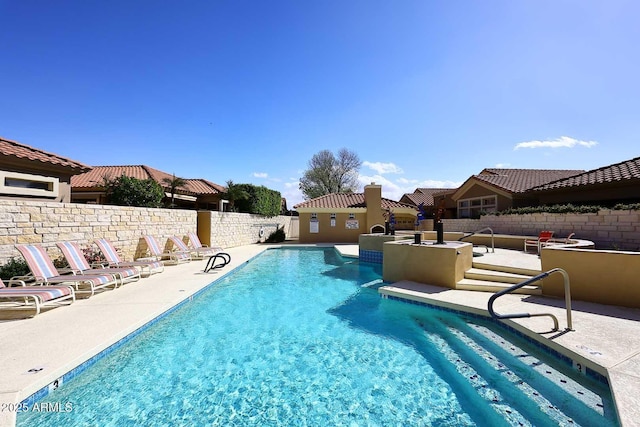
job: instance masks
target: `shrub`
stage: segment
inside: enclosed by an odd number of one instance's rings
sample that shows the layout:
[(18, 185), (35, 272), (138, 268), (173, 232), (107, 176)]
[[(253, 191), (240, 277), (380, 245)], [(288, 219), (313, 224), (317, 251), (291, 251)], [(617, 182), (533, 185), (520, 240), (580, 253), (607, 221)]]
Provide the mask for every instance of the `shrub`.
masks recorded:
[(20, 258), (19, 259), (12, 257), (4, 265), (0, 266), (0, 277), (4, 280), (8, 280), (15, 276), (22, 276), (27, 275), (30, 271), (27, 264), (25, 260)]
[(244, 197), (234, 199), (234, 206), (237, 211), (247, 213), (262, 215), (268, 217), (276, 216), (281, 214), (282, 206), (282, 200), (281, 193), (277, 191), (269, 189), (263, 186), (257, 186), (250, 184), (234, 184), (228, 188), (235, 194), (242, 194)]
[[(97, 263), (101, 263), (105, 262), (106, 264), (106, 259), (102, 253), (98, 248), (90, 247), (82, 249), (83, 255), (90, 265)], [(115, 250), (119, 253), (119, 248)]]
[(60, 256), (52, 260), (53, 264), (56, 269), (58, 269), (69, 268), (69, 266), (67, 260), (63, 257), (65, 256)]
[(159, 207), (164, 196), (164, 190), (158, 183), (151, 179), (147, 179), (141, 180), (123, 175), (109, 182), (107, 190), (107, 195), (110, 203), (115, 205), (126, 206), (151, 207)]
[[(86, 248), (82, 248), (82, 253), (86, 261), (91, 265), (101, 263), (106, 263), (106, 259), (98, 248), (88, 247)], [(69, 264), (64, 256), (60, 256), (52, 260), (54, 266), (58, 269), (70, 268)]]
[(566, 204), (564, 205), (548, 205), (513, 208), (508, 209), (494, 213), (488, 213), (488, 215), (494, 215), (498, 216), (503, 215), (517, 215), (541, 213), (595, 213), (604, 208), (600, 206), (586, 205), (578, 205)]
[(285, 241), (286, 237), (284, 230), (284, 226), (278, 228), (273, 232), (269, 235), (265, 241), (267, 243), (279, 243)]

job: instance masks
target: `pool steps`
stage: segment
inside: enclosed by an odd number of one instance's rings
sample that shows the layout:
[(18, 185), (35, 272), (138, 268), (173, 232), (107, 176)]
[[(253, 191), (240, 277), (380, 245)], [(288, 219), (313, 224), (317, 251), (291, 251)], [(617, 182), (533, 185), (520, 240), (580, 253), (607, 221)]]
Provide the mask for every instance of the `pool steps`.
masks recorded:
[[(494, 293), (506, 289), (512, 285), (529, 279), (541, 273), (541, 271), (514, 267), (492, 265), (474, 261), (471, 269), (466, 271), (463, 279), (456, 283), (456, 289), (461, 290), (466, 290), (490, 292)], [(542, 289), (539, 281), (538, 284), (526, 286), (515, 291), (514, 293), (533, 295), (538, 295), (542, 294)]]
[[(612, 421), (604, 417), (604, 411), (616, 411), (612, 408), (606, 407), (601, 398), (597, 394), (486, 327), (474, 323), (460, 324), (452, 324), (445, 318), (439, 318), (437, 324), (420, 324), (428, 341), (438, 350), (436, 353), (440, 363), (450, 364), (460, 376), (457, 383), (464, 382), (477, 391), (478, 398), (489, 401), (489, 405), (507, 425), (521, 426), (534, 425), (616, 425)], [(570, 397), (556, 402), (548, 400), (549, 391), (556, 389), (552, 395), (561, 396), (565, 393)], [(482, 415), (491, 418), (490, 413)]]

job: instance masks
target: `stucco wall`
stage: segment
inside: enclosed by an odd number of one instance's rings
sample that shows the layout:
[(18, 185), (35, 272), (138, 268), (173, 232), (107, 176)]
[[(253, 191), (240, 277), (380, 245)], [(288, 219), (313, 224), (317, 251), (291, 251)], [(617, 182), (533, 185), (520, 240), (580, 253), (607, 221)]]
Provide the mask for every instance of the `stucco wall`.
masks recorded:
[[(570, 280), (570, 290), (572, 299), (599, 303), (604, 304), (640, 308), (640, 284), (638, 280), (638, 271), (640, 271), (640, 256), (637, 252), (611, 251), (568, 248), (544, 248), (541, 255), (542, 271), (548, 271), (553, 268), (562, 268), (568, 273)], [(543, 294), (560, 297), (564, 297), (564, 285), (563, 278), (559, 273), (548, 277), (543, 280)]]
[[(54, 244), (64, 241), (75, 241), (84, 246), (91, 243), (96, 238), (105, 237), (111, 240), (126, 260), (143, 256), (147, 246), (141, 238), (144, 234), (152, 234), (163, 246), (171, 235), (184, 236), (188, 232), (198, 230), (198, 212), (193, 210), (145, 208), (48, 202), (37, 202), (0, 200), (0, 264), (4, 264), (10, 257), (21, 257), (15, 248), (15, 244), (39, 244), (46, 248), (55, 259), (61, 255)], [(286, 232), (289, 228), (290, 217), (279, 217), (268, 219), (256, 215), (213, 212), (205, 211), (211, 216), (211, 238), (225, 248), (258, 242), (260, 227), (264, 228), (263, 241), (275, 228), (275, 224), (284, 225)]]
[(366, 212), (359, 212), (355, 213), (355, 219), (358, 223), (358, 229), (349, 229), (345, 226), (349, 220), (349, 213), (340, 212), (336, 214), (335, 226), (331, 226), (331, 213), (317, 213), (318, 227), (318, 233), (311, 233), (310, 230), (311, 213), (300, 213), (299, 222), (299, 239), (301, 243), (331, 242), (340, 243), (357, 243), (359, 238), (360, 234), (365, 234), (370, 232), (367, 226), (367, 221)]
[(563, 238), (574, 232), (575, 238), (593, 241), (598, 249), (640, 250), (640, 212), (635, 211), (602, 210), (597, 213), (587, 214), (551, 214), (547, 213), (533, 214), (496, 216), (488, 215), (478, 219), (443, 219), (444, 231), (455, 231), (472, 232), (487, 227), (492, 228), (494, 233), (528, 236), (537, 236), (540, 230), (554, 230), (554, 237)]

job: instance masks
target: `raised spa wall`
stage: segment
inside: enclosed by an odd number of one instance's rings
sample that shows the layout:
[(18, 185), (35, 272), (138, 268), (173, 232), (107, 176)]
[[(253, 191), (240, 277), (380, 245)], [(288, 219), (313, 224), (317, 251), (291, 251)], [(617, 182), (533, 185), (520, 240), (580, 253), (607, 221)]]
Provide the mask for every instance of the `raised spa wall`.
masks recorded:
[(443, 244), (438, 244), (434, 241), (424, 241), (416, 245), (412, 240), (388, 242), (384, 246), (383, 269), (383, 280), (390, 282), (405, 280), (415, 281), (448, 288), (455, 289), (456, 283), (464, 278), (465, 271), (472, 267), (473, 251), (473, 244), (454, 241), (450, 241)]
[[(609, 305), (640, 308), (640, 252), (600, 250), (593, 249), (593, 241), (572, 239), (571, 243), (564, 245), (556, 245), (543, 248), (540, 257), (542, 271), (548, 271), (555, 268), (561, 268), (569, 274), (572, 299)], [(473, 249), (471, 243), (457, 242), (463, 233), (452, 232), (443, 234), (446, 245), (432, 245), (436, 238), (435, 232), (421, 232), (422, 245), (414, 245), (414, 233), (391, 236), (370, 234), (360, 236), (360, 248), (361, 260), (383, 264), (383, 279), (390, 283), (407, 280), (455, 289), (456, 283), (464, 278), (464, 272), (472, 267), (473, 257)], [(564, 296), (563, 277), (557, 273), (542, 280), (542, 295), (561, 298)], [(494, 235), (495, 248), (523, 250), (523, 240), (535, 236)], [(476, 235), (468, 240), (477, 245), (491, 246), (491, 235)]]

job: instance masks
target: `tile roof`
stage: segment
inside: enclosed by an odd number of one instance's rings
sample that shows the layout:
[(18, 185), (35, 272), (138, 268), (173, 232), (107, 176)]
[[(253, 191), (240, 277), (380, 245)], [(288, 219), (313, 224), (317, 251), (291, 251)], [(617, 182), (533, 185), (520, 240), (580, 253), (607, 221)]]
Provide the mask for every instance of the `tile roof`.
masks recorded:
[[(353, 193), (349, 194), (330, 194), (311, 199), (295, 205), (293, 209), (306, 208), (304, 209), (317, 208), (331, 209), (358, 208), (366, 208), (364, 193)], [(405, 208), (414, 208), (413, 206), (388, 199), (382, 198), (381, 205), (382, 209)]]
[(549, 182), (574, 176), (585, 171), (583, 170), (556, 170), (534, 169), (507, 169), (487, 168), (477, 175), (473, 175), (472, 178), (502, 189), (512, 193), (521, 193), (537, 186), (543, 185)]
[(640, 180), (640, 156), (636, 158), (585, 172), (568, 178), (556, 180), (531, 189), (534, 191), (538, 191), (565, 188), (617, 182), (632, 180)]
[(14, 157), (52, 165), (59, 166), (71, 169), (76, 173), (80, 173), (91, 169), (91, 167), (76, 161), (39, 149), (14, 141), (5, 139), (0, 137), (0, 156)]
[[(167, 185), (162, 181), (166, 178), (173, 179), (173, 175), (150, 167), (145, 165), (127, 165), (123, 166), (95, 166), (91, 171), (71, 177), (71, 183), (72, 189), (85, 188), (94, 188), (101, 187), (104, 178), (113, 179), (123, 175), (138, 179), (151, 179), (157, 182), (166, 189)], [(189, 179), (183, 178), (186, 182), (185, 186), (177, 188), (176, 193), (185, 194), (197, 195), (222, 193), (227, 190), (219, 185), (203, 179)]]
[(456, 190), (452, 188), (418, 188), (412, 193), (408, 193), (404, 194), (402, 198), (406, 198), (410, 200), (416, 206), (422, 203), (426, 206), (434, 206), (434, 195), (448, 191), (453, 192)]

